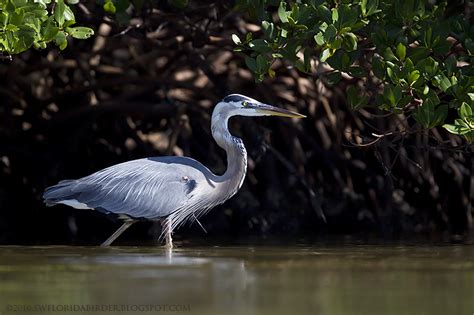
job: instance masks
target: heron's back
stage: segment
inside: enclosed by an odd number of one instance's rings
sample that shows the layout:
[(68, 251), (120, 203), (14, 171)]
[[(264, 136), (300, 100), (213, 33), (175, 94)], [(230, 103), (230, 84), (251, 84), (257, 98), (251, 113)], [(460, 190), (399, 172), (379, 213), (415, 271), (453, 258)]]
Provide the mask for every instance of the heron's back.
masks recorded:
[(158, 219), (169, 215), (179, 209), (185, 208), (198, 189), (208, 188), (212, 189), (212, 182), (215, 176), (205, 166), (193, 159), (184, 157), (155, 157), (130, 161), (112, 166), (80, 179), (60, 181), (57, 185), (47, 188), (43, 196), (47, 205), (62, 203), (80, 209), (96, 209), (103, 212), (126, 215), (135, 218)]

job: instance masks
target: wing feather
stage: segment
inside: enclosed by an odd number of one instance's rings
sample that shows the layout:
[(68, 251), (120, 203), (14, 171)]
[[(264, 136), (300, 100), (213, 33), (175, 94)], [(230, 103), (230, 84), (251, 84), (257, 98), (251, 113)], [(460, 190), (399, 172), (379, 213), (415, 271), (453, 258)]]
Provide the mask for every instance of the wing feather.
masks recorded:
[(80, 179), (63, 181), (47, 189), (44, 194), (46, 204), (64, 203), (70, 205), (75, 203), (73, 200), (90, 208), (117, 214), (124, 214), (131, 217), (153, 219), (166, 216), (185, 206), (192, 196), (192, 192), (199, 183), (205, 183), (208, 177), (213, 175), (209, 170), (196, 161), (188, 158), (166, 157), (135, 160), (115, 165)]

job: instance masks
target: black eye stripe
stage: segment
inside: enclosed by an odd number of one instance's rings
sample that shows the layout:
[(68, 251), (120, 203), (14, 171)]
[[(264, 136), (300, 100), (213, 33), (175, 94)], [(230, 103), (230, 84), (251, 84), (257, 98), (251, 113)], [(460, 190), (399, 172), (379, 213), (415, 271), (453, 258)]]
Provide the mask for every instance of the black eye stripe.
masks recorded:
[(226, 102), (241, 102), (243, 101), (252, 102), (252, 99), (249, 98), (243, 95), (237, 94), (232, 94), (223, 98), (223, 101)]
[(247, 98), (241, 95), (236, 94), (232, 94), (227, 96), (222, 100), (225, 102), (239, 102), (246, 99)]

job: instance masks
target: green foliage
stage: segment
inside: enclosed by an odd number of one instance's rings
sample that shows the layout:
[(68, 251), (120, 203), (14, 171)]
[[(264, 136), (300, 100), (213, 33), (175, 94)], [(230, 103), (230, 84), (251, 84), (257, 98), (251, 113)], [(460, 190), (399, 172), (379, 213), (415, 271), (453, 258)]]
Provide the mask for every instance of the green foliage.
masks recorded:
[(459, 114), (459, 118), (454, 120), (454, 124), (446, 124), (442, 126), (451, 133), (461, 135), (466, 138), (466, 140), (473, 142), (474, 140), (474, 117), (473, 110), (471, 106), (464, 102), (463, 102), (461, 106), (458, 110)]
[[(84, 39), (88, 38), (94, 34), (93, 30), (87, 27), (70, 27), (76, 23), (74, 14), (70, 7), (62, 0), (51, 3), (51, 0), (0, 0), (0, 51), (11, 55), (20, 53), (27, 50), (32, 47), (37, 48), (45, 48), (48, 43), (52, 41), (62, 50), (67, 47), (67, 37), (71, 36), (78, 39)], [(73, 4), (79, 1), (69, 0), (68, 3)]]
[[(107, 14), (114, 15), (116, 21), (121, 24), (127, 24), (131, 18), (127, 11), (131, 4), (130, 0), (99, 0), (98, 3), (102, 6), (104, 10)], [(142, 5), (143, 0), (134, 0), (135, 5)]]
[(474, 107), (474, 70), (472, 64), (474, 56), (474, 26), (461, 14), (446, 15), (447, 1), (430, 2), (419, 0), (351, 0), (335, 1), (313, 0), (286, 1), (264, 0), (257, 1), (238, 0), (236, 8), (247, 13), (261, 24), (261, 32), (245, 34), (245, 41), (236, 35), (232, 37), (236, 46), (235, 50), (246, 54), (246, 64), (258, 81), (275, 74), (272, 66), (276, 59), (282, 59), (304, 73), (315, 72), (314, 61), (326, 63), (328, 71), (316, 74), (328, 84), (337, 84), (344, 73), (356, 79), (349, 82), (363, 82), (347, 88), (348, 103), (354, 109), (371, 106), (395, 113), (404, 113), (412, 116), (424, 129), (443, 125), (450, 112), (459, 116), (453, 125), (445, 124), (445, 128), (450, 132), (463, 135), (468, 140), (473, 141), (472, 121), (461, 108)]

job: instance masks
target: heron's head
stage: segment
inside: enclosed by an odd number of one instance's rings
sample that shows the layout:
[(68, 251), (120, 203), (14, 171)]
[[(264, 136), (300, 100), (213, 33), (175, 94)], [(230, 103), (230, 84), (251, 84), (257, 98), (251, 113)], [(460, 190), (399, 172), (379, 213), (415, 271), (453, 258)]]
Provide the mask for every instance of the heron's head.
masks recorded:
[(246, 96), (238, 94), (232, 94), (223, 98), (222, 102), (219, 102), (214, 111), (213, 116), (222, 115), (223, 114), (228, 117), (237, 115), (244, 116), (278, 116), (296, 118), (302, 118), (307, 117), (298, 113), (268, 105)]

